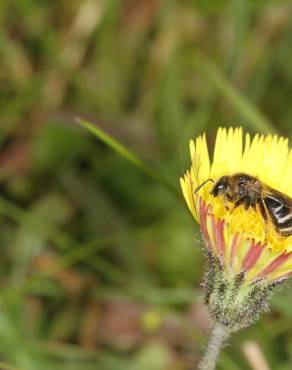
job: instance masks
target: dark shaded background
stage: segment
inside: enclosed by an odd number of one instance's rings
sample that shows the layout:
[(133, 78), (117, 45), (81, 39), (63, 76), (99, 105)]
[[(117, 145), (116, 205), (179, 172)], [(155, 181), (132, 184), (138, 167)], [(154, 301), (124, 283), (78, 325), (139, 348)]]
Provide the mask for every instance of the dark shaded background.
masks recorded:
[[(192, 370), (202, 354), (209, 325), (208, 316), (201, 302), (203, 262), (197, 228), (182, 200), (176, 197), (157, 181), (142, 172), (92, 136), (73, 119), (77, 116), (89, 120), (135, 152), (179, 191), (179, 178), (189, 166), (188, 140), (207, 130), (211, 146), (218, 125), (240, 125), (252, 132), (277, 132), (290, 137), (292, 109), (292, 3), (288, 1), (126, 0), (1, 0), (0, 5), (0, 138), (1, 142), (0, 163), (1, 173), (0, 224), (0, 304), (0, 368), (14, 370), (66, 369), (75, 370)], [(261, 352), (272, 369), (287, 370), (292, 368), (292, 313), (291, 288), (275, 295), (271, 312), (252, 327), (234, 336), (231, 346), (224, 348), (219, 370), (266, 370), (248, 363), (256, 357), (247, 351), (248, 345)]]

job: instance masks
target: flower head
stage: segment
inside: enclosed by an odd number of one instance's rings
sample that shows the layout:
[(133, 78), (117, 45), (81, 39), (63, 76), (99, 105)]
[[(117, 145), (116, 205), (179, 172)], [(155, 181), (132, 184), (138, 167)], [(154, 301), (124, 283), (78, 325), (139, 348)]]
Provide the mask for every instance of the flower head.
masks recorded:
[(244, 283), (249, 285), (260, 280), (271, 282), (283, 280), (292, 274), (292, 236), (284, 237), (276, 231), (271, 220), (265, 221), (258, 208), (246, 208), (242, 205), (235, 208), (232, 202), (227, 206), (222, 196), (215, 197), (209, 193), (214, 184), (208, 181), (196, 194), (195, 190), (206, 180), (211, 178), (215, 181), (225, 175), (229, 176), (239, 173), (244, 173), (255, 177), (268, 186), (283, 193), (287, 196), (292, 198), (292, 150), (289, 150), (287, 139), (273, 135), (264, 136), (256, 134), (252, 139), (249, 134), (243, 135), (241, 128), (229, 129), (219, 128), (216, 139), (213, 160), (210, 159), (205, 135), (198, 137), (195, 142), (190, 141), (190, 149), (192, 164), (190, 169), (181, 180), (182, 190), (189, 209), (200, 226), (203, 237), (209, 249), (220, 261), (226, 274), (235, 276), (244, 271)]

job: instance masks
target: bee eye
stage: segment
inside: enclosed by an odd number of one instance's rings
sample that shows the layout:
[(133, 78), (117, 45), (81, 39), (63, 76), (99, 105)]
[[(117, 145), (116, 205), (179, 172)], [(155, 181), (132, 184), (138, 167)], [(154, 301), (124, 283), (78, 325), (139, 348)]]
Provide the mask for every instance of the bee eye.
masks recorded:
[(245, 181), (239, 181), (238, 185), (240, 186), (244, 186), (245, 185)]

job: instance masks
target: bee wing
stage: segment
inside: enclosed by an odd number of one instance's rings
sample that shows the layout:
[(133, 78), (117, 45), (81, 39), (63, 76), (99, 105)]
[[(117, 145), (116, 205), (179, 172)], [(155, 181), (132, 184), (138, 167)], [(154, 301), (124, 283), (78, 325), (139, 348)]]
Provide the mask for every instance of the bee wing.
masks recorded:
[(292, 199), (288, 196), (279, 191), (274, 189), (267, 186), (264, 186), (262, 192), (262, 197), (272, 204), (276, 207), (277, 206), (283, 205), (284, 208), (291, 209), (292, 207)]
[(265, 208), (273, 222), (277, 230), (284, 235), (291, 235), (292, 227), (292, 202), (291, 198), (280, 192), (273, 189), (272, 190), (268, 188), (262, 192), (262, 198), (265, 205)]

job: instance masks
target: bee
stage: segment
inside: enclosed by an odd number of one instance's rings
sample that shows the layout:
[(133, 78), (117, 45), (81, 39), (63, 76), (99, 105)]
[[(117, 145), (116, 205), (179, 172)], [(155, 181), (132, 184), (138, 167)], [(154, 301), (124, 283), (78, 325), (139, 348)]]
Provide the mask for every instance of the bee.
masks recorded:
[(260, 181), (258, 178), (244, 173), (238, 173), (233, 175), (220, 177), (215, 183), (213, 179), (208, 179), (201, 184), (195, 191), (196, 194), (200, 189), (203, 186), (210, 181), (214, 183), (210, 193), (215, 197), (222, 196), (225, 203), (229, 202), (233, 203), (233, 208), (231, 212), (239, 206), (243, 205), (246, 211), (251, 207), (256, 210), (258, 209), (266, 224), (271, 221), (277, 233), (284, 237), (292, 236), (292, 199), (288, 196), (276, 190)]

